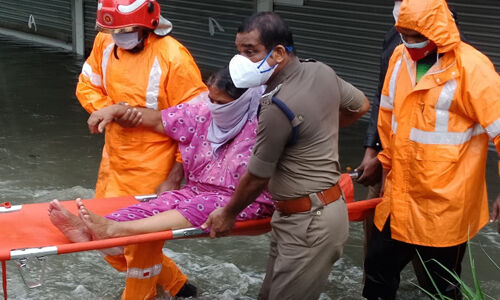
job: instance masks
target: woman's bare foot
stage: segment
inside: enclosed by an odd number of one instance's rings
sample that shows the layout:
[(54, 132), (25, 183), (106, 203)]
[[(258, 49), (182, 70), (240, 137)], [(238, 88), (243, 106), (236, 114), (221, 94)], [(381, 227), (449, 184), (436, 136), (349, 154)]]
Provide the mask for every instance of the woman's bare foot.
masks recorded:
[(119, 230), (119, 222), (117, 222), (95, 214), (90, 211), (86, 208), (81, 200), (77, 200), (78, 212), (80, 219), (85, 225), (88, 231), (91, 235), (94, 240), (99, 239), (104, 239), (116, 237), (124, 236), (127, 234), (121, 234)]
[(91, 236), (86, 226), (79, 217), (75, 215), (70, 212), (56, 199), (49, 203), (48, 211), (49, 217), (53, 225), (57, 227), (71, 242), (85, 242), (91, 240)]

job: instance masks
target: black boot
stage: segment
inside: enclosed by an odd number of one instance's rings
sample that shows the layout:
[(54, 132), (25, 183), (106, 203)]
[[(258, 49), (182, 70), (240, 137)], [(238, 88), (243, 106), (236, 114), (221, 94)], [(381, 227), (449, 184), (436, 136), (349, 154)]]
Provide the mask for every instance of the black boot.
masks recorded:
[(189, 281), (186, 281), (186, 282), (183, 286), (175, 296), (177, 297), (188, 298), (190, 297), (195, 298), (197, 297), (197, 290), (196, 286), (192, 285)]

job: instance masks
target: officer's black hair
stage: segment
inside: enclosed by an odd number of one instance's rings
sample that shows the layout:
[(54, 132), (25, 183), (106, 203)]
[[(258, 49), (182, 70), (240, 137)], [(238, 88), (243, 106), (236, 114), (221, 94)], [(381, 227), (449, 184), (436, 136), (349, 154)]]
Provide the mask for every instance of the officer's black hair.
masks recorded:
[(282, 45), (286, 47), (288, 51), (290, 51), (294, 54), (296, 54), (292, 33), (287, 24), (279, 15), (273, 12), (260, 12), (246, 18), (238, 28), (237, 33), (248, 33), (256, 29), (260, 34), (260, 38), (267, 51), (271, 51), (276, 45)]
[(208, 86), (213, 86), (220, 90), (225, 92), (234, 100), (238, 99), (247, 89), (245, 88), (237, 88), (234, 84), (231, 78), (228, 65), (214, 73), (208, 78), (207, 83)]

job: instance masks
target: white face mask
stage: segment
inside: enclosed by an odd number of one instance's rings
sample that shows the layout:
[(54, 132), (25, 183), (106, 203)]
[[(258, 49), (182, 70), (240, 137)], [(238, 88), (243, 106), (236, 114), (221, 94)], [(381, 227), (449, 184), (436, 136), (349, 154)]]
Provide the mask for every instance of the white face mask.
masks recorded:
[(116, 45), (121, 48), (126, 50), (130, 50), (134, 48), (141, 42), (139, 39), (139, 32), (132, 32), (128, 33), (122, 33), (112, 34), (112, 37)]
[(393, 14), (395, 22), (397, 22), (402, 1), (395, 1), (393, 10)]
[(234, 56), (231, 60), (229, 64), (229, 68), (230, 74), (234, 84), (238, 88), (247, 88), (256, 87), (265, 84), (269, 79), (273, 73), (275, 69), (278, 64), (275, 64), (272, 68), (267, 62), (267, 58), (271, 55), (272, 51), (270, 51), (263, 60), (255, 63), (248, 58), (244, 56), (238, 54)]

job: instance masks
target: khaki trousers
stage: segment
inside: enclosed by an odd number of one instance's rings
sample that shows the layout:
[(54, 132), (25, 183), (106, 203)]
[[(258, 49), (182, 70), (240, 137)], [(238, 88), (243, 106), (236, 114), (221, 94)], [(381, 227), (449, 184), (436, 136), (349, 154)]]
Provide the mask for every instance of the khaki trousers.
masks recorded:
[(325, 286), (333, 264), (342, 254), (344, 245), (347, 240), (349, 227), (346, 203), (342, 198), (324, 207), (315, 194), (311, 194), (312, 208), (309, 212), (299, 213), (286, 216), (277, 211), (274, 212), (271, 223), (272, 227), (270, 251), (265, 278), (259, 294), (258, 300), (295, 299), (299, 300), (312, 299), (318, 299)]

